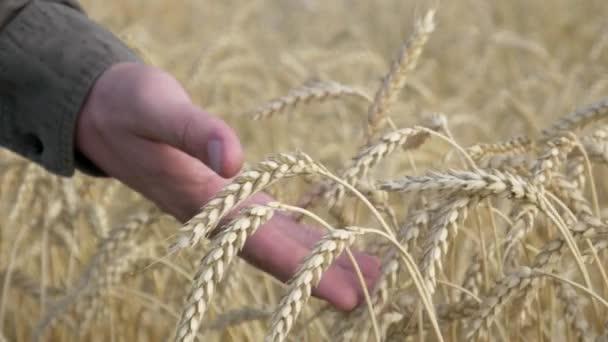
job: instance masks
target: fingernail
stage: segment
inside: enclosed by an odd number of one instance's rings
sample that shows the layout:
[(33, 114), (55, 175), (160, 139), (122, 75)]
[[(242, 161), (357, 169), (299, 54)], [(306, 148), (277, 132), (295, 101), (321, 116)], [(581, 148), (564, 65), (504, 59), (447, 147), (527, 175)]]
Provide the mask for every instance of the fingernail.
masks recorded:
[(208, 143), (207, 150), (209, 165), (216, 173), (220, 174), (222, 167), (222, 145), (220, 141), (215, 139), (211, 139)]

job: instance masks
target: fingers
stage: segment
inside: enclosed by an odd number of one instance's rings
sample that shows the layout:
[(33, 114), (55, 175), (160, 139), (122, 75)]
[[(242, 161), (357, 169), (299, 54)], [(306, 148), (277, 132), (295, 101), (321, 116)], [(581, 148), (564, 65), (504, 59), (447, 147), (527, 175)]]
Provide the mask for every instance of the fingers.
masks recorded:
[[(315, 243), (322, 237), (325, 231), (314, 226), (303, 224), (299, 224), (295, 225), (292, 221), (291, 225), (284, 227), (290, 236), (309, 248), (312, 248)], [(357, 264), (365, 278), (372, 279), (377, 279), (380, 271), (380, 263), (378, 258), (367, 254), (361, 251), (351, 248), (351, 252), (357, 261)], [(336, 265), (350, 272), (355, 276), (356, 276), (353, 264), (350, 258), (345, 253), (336, 259)], [(287, 221), (292, 219), (286, 217)]]
[[(271, 221), (261, 228), (247, 241), (241, 255), (249, 262), (261, 269), (272, 274), (280, 280), (285, 281), (289, 280), (300, 265), (303, 259), (311, 253), (311, 248), (321, 235), (318, 230), (309, 230), (307, 226), (295, 224), (291, 218), (281, 215), (276, 215)], [(319, 285), (312, 292), (314, 296), (324, 299), (339, 309), (349, 311), (362, 302), (363, 294), (360, 282), (348, 258), (346, 258), (346, 262), (334, 262), (323, 275)], [(378, 271), (377, 262), (373, 257), (366, 256), (358, 252), (353, 252), (364, 276), (366, 287), (371, 289), (377, 278)]]

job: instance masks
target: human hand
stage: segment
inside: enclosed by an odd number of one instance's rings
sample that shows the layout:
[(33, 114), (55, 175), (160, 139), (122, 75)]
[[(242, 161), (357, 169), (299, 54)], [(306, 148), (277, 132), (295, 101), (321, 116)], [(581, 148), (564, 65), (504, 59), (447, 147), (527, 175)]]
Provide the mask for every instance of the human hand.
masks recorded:
[[(152, 201), (162, 209), (183, 222), (195, 215), (206, 202), (235, 176), (242, 166), (243, 154), (238, 138), (226, 123), (194, 105), (185, 91), (173, 77), (153, 67), (132, 63), (122, 63), (111, 67), (103, 73), (93, 86), (79, 115), (76, 131), (76, 145), (79, 151), (110, 176), (115, 178)], [(295, 271), (303, 257), (309, 253), (313, 244), (320, 238), (322, 232), (311, 226), (300, 224), (283, 215), (278, 214), (263, 226), (247, 241), (241, 254), (250, 263), (283, 281), (288, 280)], [(325, 273), (318, 287), (313, 290), (313, 295), (326, 300), (339, 309), (351, 310), (362, 301), (362, 293), (358, 279), (348, 259), (343, 256)], [(369, 288), (374, 284), (380, 273), (377, 258), (355, 251), (355, 256)], [(268, 194), (260, 193), (247, 202), (263, 203), (273, 200)]]

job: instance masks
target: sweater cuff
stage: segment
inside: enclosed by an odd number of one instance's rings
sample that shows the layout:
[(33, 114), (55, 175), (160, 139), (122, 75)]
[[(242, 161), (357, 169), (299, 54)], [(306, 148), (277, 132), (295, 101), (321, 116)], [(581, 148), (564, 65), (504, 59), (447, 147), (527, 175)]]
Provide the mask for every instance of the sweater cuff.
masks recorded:
[(64, 176), (73, 176), (75, 168), (94, 176), (103, 176), (102, 172), (75, 149), (75, 124), (79, 113), (86, 100), (88, 93), (99, 76), (112, 65), (121, 62), (140, 62), (139, 57), (111, 33), (87, 18), (86, 14), (67, 6), (57, 3), (33, 0), (0, 32), (0, 84), (3, 95), (4, 108), (2, 115), (3, 126), (0, 136), (8, 148), (41, 165), (53, 173)]

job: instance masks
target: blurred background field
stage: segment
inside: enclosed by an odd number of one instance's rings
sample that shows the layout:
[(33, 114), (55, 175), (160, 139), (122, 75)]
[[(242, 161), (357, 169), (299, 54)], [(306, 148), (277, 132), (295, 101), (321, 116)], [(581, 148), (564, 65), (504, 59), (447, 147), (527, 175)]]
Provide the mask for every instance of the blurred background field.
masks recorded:
[[(559, 117), (608, 94), (608, 6), (604, 0), (502, 1), (464, 0), (442, 1), (265, 0), (239, 1), (82, 0), (89, 15), (137, 48), (150, 62), (166, 70), (181, 81), (198, 105), (226, 119), (240, 135), (250, 165), (273, 153), (301, 150), (337, 171), (356, 154), (366, 121), (366, 103), (351, 99), (308, 105), (273, 119), (253, 122), (244, 115), (250, 110), (310, 80), (330, 79), (375, 93), (398, 48), (412, 32), (414, 21), (431, 6), (437, 7), (437, 26), (390, 115), (398, 127), (408, 127), (420, 122), (425, 113), (438, 112), (445, 114), (453, 137), (462, 146), (502, 140), (519, 135), (536, 136)], [(49, 325), (44, 337), (54, 341), (164, 341), (171, 338), (202, 250), (194, 250), (158, 263), (180, 223), (164, 216), (130, 238), (133, 243), (122, 249), (91, 279), (82, 276), (104, 237), (138, 211), (153, 210), (148, 202), (115, 181), (81, 176), (61, 180), (3, 150), (0, 168), (0, 278), (2, 289), (0, 316), (1, 333), (7, 341), (28, 341), (56, 300), (64, 299), (82, 280), (95, 283), (95, 288), (73, 300), (62, 320)], [(261, 316), (277, 304), (283, 285), (239, 261), (214, 302), (209, 322), (234, 309), (252, 308), (250, 314)], [(418, 169), (411, 168), (411, 159), (401, 158), (374, 173), (379, 177), (398, 174), (414, 174), (427, 169), (444, 169), (448, 145), (436, 139), (410, 155)], [(264, 337), (265, 318), (227, 328), (204, 330), (205, 341), (258, 341)], [(291, 337), (295, 341), (326, 341), (332, 322), (328, 315), (312, 321), (309, 327), (297, 325)], [(547, 340), (575, 340), (563, 313), (555, 308), (553, 322), (547, 322), (542, 337)], [(272, 192), (288, 203), (295, 203), (306, 182), (296, 182), (272, 188)], [(594, 168), (600, 203), (606, 203), (606, 170), (601, 166)], [(304, 324), (324, 305), (315, 299), (298, 322)], [(528, 334), (507, 335), (508, 340), (538, 340), (537, 330)], [(471, 255), (463, 252), (453, 264), (463, 271)], [(446, 339), (455, 340), (448, 332)]]

